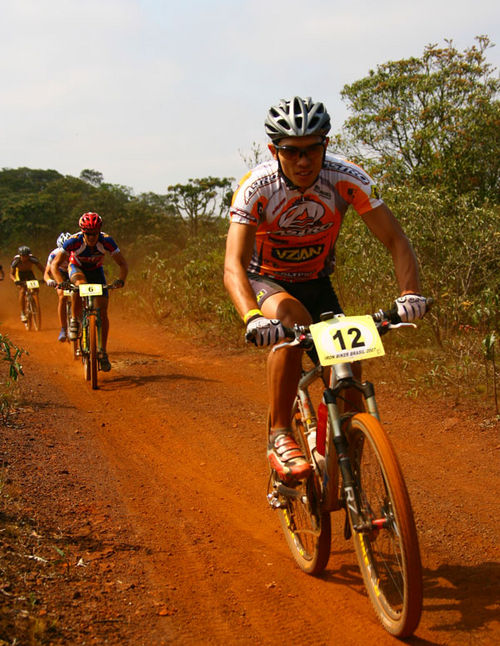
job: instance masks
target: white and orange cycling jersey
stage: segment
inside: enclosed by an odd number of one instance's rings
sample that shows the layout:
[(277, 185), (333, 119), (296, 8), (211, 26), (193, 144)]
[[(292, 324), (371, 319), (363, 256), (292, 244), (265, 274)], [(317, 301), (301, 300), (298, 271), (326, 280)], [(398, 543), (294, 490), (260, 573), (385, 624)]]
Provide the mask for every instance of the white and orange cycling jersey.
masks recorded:
[(257, 227), (255, 245), (248, 271), (289, 282), (305, 281), (332, 274), (335, 262), (335, 245), (343, 218), (350, 204), (361, 216), (382, 204), (373, 180), (363, 169), (349, 161), (327, 154), (316, 183), (304, 192), (289, 186), (278, 168), (278, 162), (274, 160), (262, 163), (244, 176), (234, 194), (230, 211), (231, 222), (239, 223)]

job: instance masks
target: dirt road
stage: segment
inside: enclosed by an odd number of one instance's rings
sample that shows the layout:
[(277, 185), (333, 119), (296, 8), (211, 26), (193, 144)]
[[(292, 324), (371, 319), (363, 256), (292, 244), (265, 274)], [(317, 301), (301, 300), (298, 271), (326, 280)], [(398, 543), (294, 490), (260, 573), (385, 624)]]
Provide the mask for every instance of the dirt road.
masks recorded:
[[(325, 574), (319, 578), (308, 577), (296, 568), (266, 498), (267, 474), (264, 433), (266, 402), (263, 355), (248, 351), (224, 355), (189, 343), (137, 317), (119, 315), (119, 297), (114, 298), (109, 349), (113, 370), (100, 376), (101, 388), (93, 392), (83, 380), (82, 366), (71, 358), (68, 346), (56, 342), (55, 295), (46, 289), (42, 295), (44, 330), (28, 334), (19, 324), (12, 286), (6, 282), (0, 285), (0, 329), (30, 353), (25, 362), (25, 405), (15, 427), (0, 427), (0, 444), (10, 481), (30, 513), (55, 546), (64, 543), (64, 577), (44, 577), (38, 569), (35, 582), (41, 602), (32, 611), (57, 622), (60, 632), (50, 643), (87, 644), (261, 644), (344, 645), (397, 643), (381, 629), (366, 597), (351, 545), (342, 538), (343, 514), (335, 515), (331, 558)], [(482, 423), (482, 418), (439, 401), (409, 401), (382, 384), (378, 389), (381, 414), (399, 454), (414, 507), (420, 537), (424, 571), (425, 598), (423, 619), (411, 644), (500, 644), (498, 536), (499, 446), (498, 427)]]

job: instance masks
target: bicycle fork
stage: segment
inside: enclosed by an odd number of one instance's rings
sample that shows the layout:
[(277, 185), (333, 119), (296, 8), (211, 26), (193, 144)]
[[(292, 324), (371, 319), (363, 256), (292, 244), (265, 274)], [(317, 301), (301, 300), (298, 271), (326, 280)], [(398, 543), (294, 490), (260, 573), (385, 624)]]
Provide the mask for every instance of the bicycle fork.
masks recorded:
[[(342, 481), (343, 500), (340, 505), (345, 507), (346, 515), (344, 533), (346, 540), (351, 537), (350, 519), (355, 532), (364, 533), (385, 528), (390, 522), (386, 519), (373, 519), (365, 517), (358, 480), (354, 477), (351, 459), (349, 455), (349, 445), (345, 434), (342, 430), (342, 424), (348, 418), (340, 415), (337, 404), (337, 397), (341, 390), (351, 387), (355, 387), (362, 392), (369, 412), (378, 419), (378, 412), (374, 395), (374, 389), (372, 384), (368, 382), (357, 384), (349, 379), (344, 382), (340, 382), (336, 387), (325, 389), (323, 396), (328, 412), (329, 426), (331, 437), (327, 437), (325, 461), (329, 464), (331, 452), (335, 450)], [(328, 490), (329, 483), (324, 480), (324, 487)]]

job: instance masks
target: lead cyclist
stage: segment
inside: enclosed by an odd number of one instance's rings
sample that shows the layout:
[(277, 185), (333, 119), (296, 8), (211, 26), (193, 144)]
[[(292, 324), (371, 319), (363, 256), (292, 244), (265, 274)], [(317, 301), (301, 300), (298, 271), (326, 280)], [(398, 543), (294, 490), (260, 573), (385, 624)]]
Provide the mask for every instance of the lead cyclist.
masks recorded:
[[(347, 207), (351, 205), (375, 237), (384, 244), (391, 254), (399, 290), (395, 303), (401, 319), (408, 322), (422, 317), (426, 311), (426, 299), (421, 292), (418, 265), (411, 245), (394, 215), (381, 198), (374, 180), (359, 166), (327, 152), (330, 117), (323, 103), (296, 96), (269, 108), (265, 124), (272, 160), (260, 164), (242, 178), (233, 196), (225, 255), (224, 284), (246, 327), (247, 335), (258, 346), (272, 346), (285, 337), (284, 326), (307, 325), (318, 321), (323, 311), (343, 312), (330, 280), (335, 264), (335, 245)], [(269, 354), (267, 370), (270, 410), (270, 430), (267, 453), (270, 465), (284, 482), (292, 483), (308, 476), (311, 467), (291, 434), (291, 412), (302, 367), (302, 349), (291, 347)]]
[[(128, 274), (128, 265), (118, 246), (111, 236), (101, 231), (102, 225), (102, 219), (97, 213), (87, 212), (80, 217), (79, 222), (80, 232), (72, 236), (64, 242), (61, 251), (55, 258), (51, 265), (51, 271), (60, 285), (64, 282), (61, 267), (65, 259), (69, 258), (68, 271), (71, 282), (76, 286), (87, 283), (107, 284), (103, 268), (104, 257), (108, 253), (119, 268), (120, 277), (113, 282), (113, 287), (123, 287)], [(102, 296), (97, 297), (97, 303), (100, 309), (102, 328), (102, 351), (99, 357), (100, 369), (107, 372), (112, 368), (107, 353), (107, 344), (109, 328), (108, 307), (108, 291), (104, 288)], [(79, 320), (81, 316), (82, 306), (81, 299), (75, 294), (72, 303), (72, 315), (69, 325), (69, 340), (75, 340), (79, 334)]]

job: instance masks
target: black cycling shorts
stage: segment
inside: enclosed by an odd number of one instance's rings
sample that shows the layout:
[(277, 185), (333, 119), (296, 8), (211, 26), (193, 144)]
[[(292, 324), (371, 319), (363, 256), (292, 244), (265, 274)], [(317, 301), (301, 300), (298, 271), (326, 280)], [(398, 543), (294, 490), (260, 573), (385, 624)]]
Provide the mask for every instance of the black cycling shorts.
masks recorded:
[[(69, 264), (68, 270), (70, 279), (71, 279), (77, 274), (83, 274), (89, 284), (90, 283), (105, 285), (106, 283), (106, 278), (104, 272), (103, 266), (93, 269), (83, 269), (83, 268), (73, 264)], [(103, 288), (103, 296), (107, 298), (109, 296), (107, 288)]]
[(307, 281), (293, 283), (284, 281), (248, 272), (248, 279), (256, 295), (257, 302), (260, 307), (267, 298), (276, 293), (282, 292), (286, 292), (301, 302), (308, 311), (315, 323), (320, 321), (320, 315), (325, 312), (332, 312), (335, 314), (342, 314), (343, 312), (329, 277), (323, 277)]

